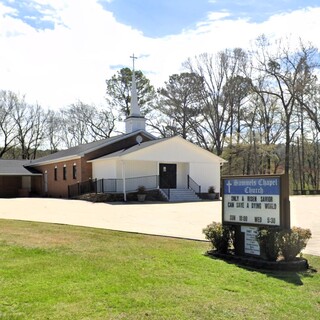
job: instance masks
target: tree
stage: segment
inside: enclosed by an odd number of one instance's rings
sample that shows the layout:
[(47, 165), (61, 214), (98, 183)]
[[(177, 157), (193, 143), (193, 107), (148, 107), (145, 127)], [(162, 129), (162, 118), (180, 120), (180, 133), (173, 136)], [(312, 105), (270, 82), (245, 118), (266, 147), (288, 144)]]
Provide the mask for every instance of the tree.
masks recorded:
[(292, 50), (289, 45), (279, 41), (276, 52), (265, 37), (261, 36), (258, 40), (258, 49), (255, 54), (256, 70), (265, 77), (267, 86), (263, 89), (258, 89), (259, 93), (264, 93), (272, 96), (278, 99), (278, 101), (282, 108), (284, 117), (285, 133), (285, 173), (289, 173), (290, 163), (290, 145), (295, 133), (299, 128), (299, 124), (294, 123), (294, 118), (297, 113), (297, 108), (299, 97), (303, 96), (305, 90), (312, 81), (312, 74), (315, 68), (313, 53), (315, 49), (311, 46), (306, 47), (301, 41), (297, 50)]
[(35, 159), (39, 148), (44, 141), (45, 137), (45, 129), (47, 117), (47, 113), (44, 111), (40, 105), (30, 105), (25, 102), (24, 98), (21, 98), (15, 105), (13, 109), (13, 117), (17, 132), (17, 136), (16, 138), (18, 142), (17, 145), (20, 149), (22, 159)]
[(13, 110), (18, 102), (18, 96), (10, 91), (5, 91), (1, 90), (0, 93), (0, 135), (2, 146), (0, 149), (0, 158), (9, 151), (16, 146), (15, 140), (17, 136), (17, 133), (13, 118), (12, 117)]
[(256, 133), (257, 140), (259, 144), (260, 154), (258, 172), (265, 174), (274, 172), (275, 169), (279, 161), (279, 154), (276, 153), (277, 151), (276, 145), (282, 136), (284, 130), (283, 119), (281, 108), (278, 104), (278, 99), (275, 97), (262, 92), (265, 85), (263, 77), (256, 83), (257, 88), (252, 95), (252, 104), (256, 107), (254, 108), (255, 120), (254, 129)]
[(59, 112), (56, 112), (52, 110), (49, 110), (47, 119), (46, 134), (51, 154), (52, 153), (54, 153), (58, 151), (61, 146), (61, 143), (63, 139), (61, 134), (63, 130), (63, 120)]
[(203, 79), (195, 73), (182, 73), (180, 74), (174, 74), (169, 77), (169, 81), (165, 83), (165, 87), (159, 89), (160, 99), (157, 109), (165, 115), (170, 123), (170, 127), (174, 128), (173, 132), (180, 135), (185, 139), (189, 138), (191, 141), (193, 133), (199, 122), (198, 118), (201, 113), (199, 101), (199, 96), (204, 89)]
[(59, 118), (63, 124), (61, 128), (62, 133), (61, 138), (67, 147), (71, 147), (110, 137), (115, 128), (115, 124), (116, 118), (111, 109), (99, 109), (93, 105), (86, 104), (80, 101), (79, 101), (65, 108), (60, 110)]
[[(106, 92), (107, 96), (107, 100), (110, 105), (118, 110), (122, 115), (127, 116), (130, 114), (131, 91), (132, 85), (132, 73), (131, 69), (127, 68), (123, 68), (114, 75), (109, 79), (106, 80), (107, 88)], [(150, 110), (153, 101), (155, 97), (155, 91), (149, 80), (147, 79), (141, 71), (135, 71), (136, 84), (138, 101), (142, 114), (147, 114)]]
[[(242, 99), (246, 96), (246, 88), (249, 80), (242, 76), (247, 63), (247, 54), (241, 49), (237, 48), (235, 49), (222, 51), (215, 55), (210, 55), (206, 53), (196, 57), (193, 61), (190, 59), (184, 64), (188, 71), (196, 74), (204, 80), (204, 86), (205, 90), (202, 91), (201, 100), (203, 115), (203, 120), (197, 130), (197, 138), (202, 146), (211, 151), (215, 149), (217, 154), (221, 155), (226, 142), (227, 134), (234, 123), (234, 117), (239, 115), (237, 111), (240, 107), (242, 103)], [(240, 94), (236, 97), (232, 96), (233, 92), (230, 88), (237, 88), (236, 91)]]

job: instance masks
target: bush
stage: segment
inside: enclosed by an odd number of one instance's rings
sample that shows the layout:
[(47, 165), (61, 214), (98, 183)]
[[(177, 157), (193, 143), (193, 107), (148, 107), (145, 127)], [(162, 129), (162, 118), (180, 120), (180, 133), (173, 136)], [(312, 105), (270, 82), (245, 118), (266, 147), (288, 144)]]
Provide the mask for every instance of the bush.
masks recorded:
[(262, 255), (264, 254), (268, 260), (272, 261), (276, 261), (281, 254), (286, 261), (292, 261), (306, 246), (308, 241), (311, 237), (311, 233), (310, 229), (305, 229), (297, 227), (287, 230), (282, 229), (273, 227), (264, 227), (259, 229), (257, 237), (257, 240), (259, 243)]
[(137, 190), (138, 194), (146, 194), (146, 190), (145, 186), (141, 185), (139, 186), (138, 186)]
[(259, 243), (262, 256), (265, 255), (266, 259), (272, 261), (276, 261), (278, 258), (280, 254), (280, 248), (279, 235), (280, 229), (278, 228), (270, 227), (272, 228), (266, 227), (264, 227), (259, 229), (257, 237), (258, 244)]
[(203, 229), (203, 233), (205, 234), (206, 239), (210, 241), (214, 249), (221, 253), (226, 253), (233, 242), (234, 233), (231, 227), (224, 225), (220, 224), (222, 223), (213, 222)]
[(292, 229), (288, 230), (284, 230), (280, 232), (279, 243), (280, 241), (281, 253), (282, 255), (286, 261), (291, 261), (295, 259), (297, 255), (301, 253), (301, 252), (306, 246), (308, 241), (311, 237), (312, 235), (310, 229), (305, 229), (297, 227), (293, 227)]

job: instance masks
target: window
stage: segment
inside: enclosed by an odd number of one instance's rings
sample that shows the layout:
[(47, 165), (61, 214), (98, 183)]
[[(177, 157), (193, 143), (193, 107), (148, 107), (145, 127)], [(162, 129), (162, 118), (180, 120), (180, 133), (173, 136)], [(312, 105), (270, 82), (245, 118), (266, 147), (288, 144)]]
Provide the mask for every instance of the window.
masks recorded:
[(77, 179), (77, 170), (76, 163), (74, 163), (73, 166), (73, 179)]
[(63, 170), (63, 180), (66, 180), (67, 178), (67, 170), (65, 169), (67, 169), (66, 166), (67, 165), (64, 165)]
[(57, 166), (55, 166), (54, 171), (54, 180), (57, 181)]
[(44, 190), (46, 194), (48, 191), (48, 172), (47, 169), (44, 173)]

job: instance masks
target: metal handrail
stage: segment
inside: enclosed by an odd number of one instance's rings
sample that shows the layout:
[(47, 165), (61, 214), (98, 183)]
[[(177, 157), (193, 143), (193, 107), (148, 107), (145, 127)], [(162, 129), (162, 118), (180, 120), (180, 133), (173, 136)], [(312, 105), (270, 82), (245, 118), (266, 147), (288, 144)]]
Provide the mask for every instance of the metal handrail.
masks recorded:
[[(70, 198), (78, 196), (89, 193), (123, 193), (123, 179), (91, 179), (86, 181), (76, 183), (68, 186), (68, 194)], [(125, 192), (135, 192), (139, 186), (144, 186), (146, 190), (153, 190), (158, 188), (159, 175), (153, 175), (151, 176), (146, 176), (127, 178), (125, 180), (126, 188)]]
[(193, 180), (190, 176), (191, 175), (187, 175), (188, 187), (188, 189), (192, 189), (195, 193), (201, 193), (201, 186)]
[(170, 188), (161, 188), (161, 189), (166, 195), (169, 201), (170, 199)]

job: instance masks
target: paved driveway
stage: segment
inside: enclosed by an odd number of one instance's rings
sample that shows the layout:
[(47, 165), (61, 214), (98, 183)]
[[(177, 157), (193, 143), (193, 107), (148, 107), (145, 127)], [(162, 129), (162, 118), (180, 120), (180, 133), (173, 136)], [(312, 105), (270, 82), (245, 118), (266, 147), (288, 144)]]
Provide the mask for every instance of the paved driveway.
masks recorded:
[[(172, 203), (130, 203), (126, 204), (120, 203), (113, 204), (95, 203), (73, 200), (30, 198), (20, 198), (18, 199), (0, 199), (0, 218), (67, 224), (133, 232), (170, 236), (192, 239), (205, 240), (201, 230), (212, 221), (221, 221), (221, 202)], [(298, 226), (311, 229), (313, 236), (304, 252), (320, 256), (320, 196), (294, 196), (290, 198), (291, 204), (291, 226)]]

